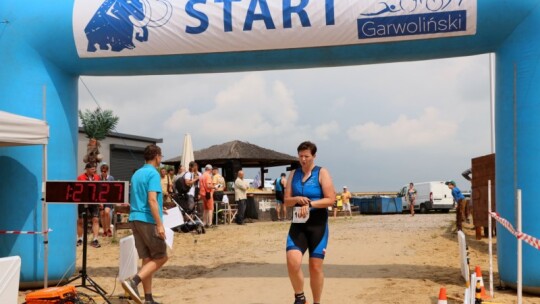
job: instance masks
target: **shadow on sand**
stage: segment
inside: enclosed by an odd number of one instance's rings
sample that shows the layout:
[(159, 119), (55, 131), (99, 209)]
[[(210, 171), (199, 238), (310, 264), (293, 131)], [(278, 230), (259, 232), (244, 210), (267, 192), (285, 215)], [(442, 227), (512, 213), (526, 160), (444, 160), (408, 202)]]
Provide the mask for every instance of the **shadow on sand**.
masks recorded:
[[(460, 278), (460, 269), (456, 267), (447, 267), (427, 265), (388, 264), (382, 265), (341, 265), (325, 264), (324, 268), (325, 278), (347, 278), (370, 279), (420, 279), (432, 281), (441, 284), (455, 284), (457, 280), (449, 278)], [(176, 278), (185, 279), (208, 278), (288, 278), (286, 264), (254, 263), (247, 263), (241, 262), (225, 264), (212, 268), (196, 265), (177, 266), (173, 265), (165, 267), (156, 273), (155, 278)], [(111, 267), (89, 267), (87, 272), (93, 276), (108, 277), (116, 277), (119, 268)], [(304, 272), (307, 276), (307, 266), (303, 265)]]

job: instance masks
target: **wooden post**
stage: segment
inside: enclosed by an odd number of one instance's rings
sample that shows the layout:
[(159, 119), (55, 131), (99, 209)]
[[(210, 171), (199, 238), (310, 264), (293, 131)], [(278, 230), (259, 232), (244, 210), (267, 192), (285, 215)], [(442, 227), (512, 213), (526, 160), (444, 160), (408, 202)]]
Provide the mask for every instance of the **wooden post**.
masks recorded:
[(483, 229), (482, 228), (484, 227), (478, 226), (475, 227), (476, 233), (476, 240), (481, 240), (482, 238), (482, 231)]

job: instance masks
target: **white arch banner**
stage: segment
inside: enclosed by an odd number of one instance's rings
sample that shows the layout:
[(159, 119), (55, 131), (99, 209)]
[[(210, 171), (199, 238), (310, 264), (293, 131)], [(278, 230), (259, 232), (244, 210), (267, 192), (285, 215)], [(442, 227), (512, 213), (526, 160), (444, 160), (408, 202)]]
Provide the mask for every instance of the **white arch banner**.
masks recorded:
[(278, 0), (75, 0), (73, 15), (73, 29), (78, 55), (82, 57), (109, 57), (209, 53), (331, 46), (471, 35), (476, 34), (477, 0)]

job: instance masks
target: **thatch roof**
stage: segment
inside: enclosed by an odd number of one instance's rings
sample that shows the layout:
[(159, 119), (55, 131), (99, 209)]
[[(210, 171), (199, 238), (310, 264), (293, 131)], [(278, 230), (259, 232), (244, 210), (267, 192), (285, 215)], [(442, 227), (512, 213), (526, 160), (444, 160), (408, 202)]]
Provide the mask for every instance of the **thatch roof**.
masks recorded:
[[(242, 167), (263, 167), (286, 166), (298, 163), (297, 157), (296, 157), (262, 147), (249, 143), (236, 140), (218, 145), (214, 145), (202, 150), (194, 151), (194, 155), (196, 162), (203, 165), (208, 164), (212, 164), (213, 166), (222, 167), (228, 162), (232, 160), (237, 160), (241, 162)], [(178, 156), (162, 162), (165, 164), (178, 165), (182, 156)]]

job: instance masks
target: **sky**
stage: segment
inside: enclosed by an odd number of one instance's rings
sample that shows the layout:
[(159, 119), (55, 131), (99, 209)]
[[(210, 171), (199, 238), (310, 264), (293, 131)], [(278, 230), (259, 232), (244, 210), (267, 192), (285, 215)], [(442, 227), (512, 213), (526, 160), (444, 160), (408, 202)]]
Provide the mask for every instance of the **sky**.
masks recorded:
[[(191, 133), (194, 151), (233, 140), (244, 141), (295, 156), (297, 147), (302, 141), (309, 140), (317, 144), (316, 164), (328, 168), (337, 191), (345, 185), (352, 191), (397, 191), (408, 182), (455, 180), (462, 190), (470, 189), (470, 184), (461, 177), (461, 172), (470, 167), (472, 158), (491, 153), (489, 55), (474, 56), (436, 60), (341, 67), (253, 72), (151, 76), (107, 77), (81, 76), (87, 88), (79, 82), (79, 110), (96, 109), (98, 105), (120, 117), (116, 132), (163, 139), (161, 146), (166, 159), (181, 155), (184, 133)], [(276, 178), (286, 167), (269, 168), (268, 177)], [(246, 179), (255, 177), (256, 171), (252, 169), (246, 171)]]

